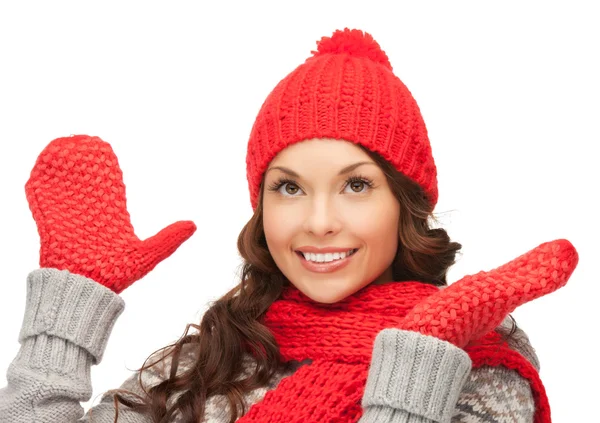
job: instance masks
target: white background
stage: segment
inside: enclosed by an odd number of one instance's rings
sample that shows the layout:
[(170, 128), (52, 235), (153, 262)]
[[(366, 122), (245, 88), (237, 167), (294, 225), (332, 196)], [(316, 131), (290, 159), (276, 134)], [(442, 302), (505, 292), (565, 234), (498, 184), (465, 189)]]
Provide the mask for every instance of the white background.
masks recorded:
[(2, 376), (19, 348), (17, 338), (23, 316), (26, 274), (37, 267), (39, 240), (24, 194), (24, 185), (39, 152), (51, 139), (72, 134), (94, 134), (111, 143), (123, 168), (132, 222), (139, 237), (144, 239), (175, 220), (194, 219), (198, 232), (165, 262), (122, 294), (128, 306), (115, 325), (103, 362), (92, 370), (94, 394), (86, 409), (106, 390), (118, 386), (150, 353), (180, 337), (187, 322), (198, 322), (207, 304), (236, 284), (239, 261), (236, 246), (237, 235), (251, 214), (245, 171), (246, 142), (258, 109), (275, 84), (309, 56), (319, 38), (345, 26), (369, 31), (386, 51), (396, 73), (415, 95), (427, 124), (438, 171), (440, 198), (435, 211), (453, 240), (463, 243), (463, 254), (449, 272), (450, 282), (477, 271), (492, 269), (546, 241), (567, 237), (581, 253), (579, 265), (565, 288), (519, 308), (514, 315), (538, 352), (555, 422), (583, 421), (596, 414), (599, 377), (597, 331), (599, 302), (597, 200), (598, 192), (597, 147), (600, 140), (599, 25), (593, 2), (451, 2), (283, 2), (223, 2), (115, 3), (3, 2), (0, 7), (0, 259), (2, 290), (0, 296), (0, 372)]

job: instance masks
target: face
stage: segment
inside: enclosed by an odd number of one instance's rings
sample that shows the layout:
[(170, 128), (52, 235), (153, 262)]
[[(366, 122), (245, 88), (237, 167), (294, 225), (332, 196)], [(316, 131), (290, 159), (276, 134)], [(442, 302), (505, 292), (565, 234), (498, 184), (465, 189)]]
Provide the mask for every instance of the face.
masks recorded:
[[(268, 248), (277, 266), (292, 284), (311, 299), (321, 303), (335, 303), (349, 296), (371, 283), (382, 283), (394, 280), (391, 267), (398, 245), (399, 205), (388, 184), (384, 173), (372, 159), (356, 145), (348, 141), (327, 139), (313, 139), (294, 144), (281, 151), (271, 162), (265, 174), (265, 186), (263, 198), (263, 224)], [(314, 254), (320, 250), (323, 254)]]

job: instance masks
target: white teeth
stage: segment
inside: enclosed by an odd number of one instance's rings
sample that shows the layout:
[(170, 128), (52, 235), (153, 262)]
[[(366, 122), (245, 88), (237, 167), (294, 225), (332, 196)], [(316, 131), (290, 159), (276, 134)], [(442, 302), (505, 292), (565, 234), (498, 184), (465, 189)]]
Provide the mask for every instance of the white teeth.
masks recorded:
[(324, 254), (306, 253), (302, 253), (307, 261), (320, 262), (330, 262), (336, 260), (345, 258), (347, 256), (352, 254), (356, 250), (351, 250), (341, 253), (328, 253)]

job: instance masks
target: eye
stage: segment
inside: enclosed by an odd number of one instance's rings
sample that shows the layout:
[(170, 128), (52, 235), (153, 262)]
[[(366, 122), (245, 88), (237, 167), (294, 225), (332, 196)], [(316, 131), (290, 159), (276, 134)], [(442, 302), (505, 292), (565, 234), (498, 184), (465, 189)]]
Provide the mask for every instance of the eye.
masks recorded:
[(292, 196), (296, 194), (299, 190), (298, 186), (292, 182), (287, 182), (281, 185), (286, 187), (284, 189), (286, 193), (292, 195)]
[[(269, 191), (275, 191), (284, 196), (293, 197), (300, 191), (300, 189), (295, 181), (286, 177), (282, 177), (272, 183), (268, 188)], [(368, 178), (361, 176), (351, 176), (345, 181), (346, 183), (345, 188), (351, 188), (351, 193), (362, 194), (374, 187), (373, 182)], [(282, 187), (285, 187), (284, 192), (280, 192)]]
[(352, 192), (359, 193), (364, 192), (362, 188), (369, 188), (373, 187), (371, 181), (361, 177), (351, 177), (346, 181), (348, 182), (346, 186), (351, 188)]
[[(285, 196), (294, 196), (300, 190), (294, 180), (284, 177), (282, 177), (275, 181), (268, 187), (269, 191), (276, 191)], [(285, 192), (290, 195), (284, 194), (279, 190), (285, 186)]]

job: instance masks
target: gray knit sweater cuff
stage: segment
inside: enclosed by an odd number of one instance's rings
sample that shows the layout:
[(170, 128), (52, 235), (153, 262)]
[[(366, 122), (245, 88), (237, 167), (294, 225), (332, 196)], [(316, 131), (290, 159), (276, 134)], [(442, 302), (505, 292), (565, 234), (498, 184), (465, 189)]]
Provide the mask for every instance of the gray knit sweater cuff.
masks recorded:
[(112, 329), (117, 318), (124, 309), (125, 302), (119, 295), (89, 278), (74, 274), (66, 270), (60, 270), (49, 268), (42, 268), (29, 273), (27, 280), (27, 292), (25, 313), (22, 328), (19, 335), (19, 342), (23, 343), (27, 338), (42, 334), (53, 336), (67, 340), (89, 352), (96, 364), (100, 362)]
[(427, 336), (416, 332), (390, 328), (383, 330), (376, 336), (370, 368), (362, 401), (364, 411), (360, 423), (378, 422), (450, 422), (460, 393), (471, 369), (471, 360), (466, 352), (450, 343), (431, 336)]

